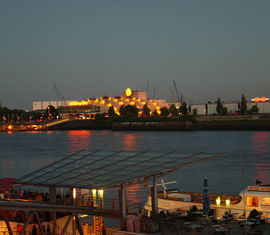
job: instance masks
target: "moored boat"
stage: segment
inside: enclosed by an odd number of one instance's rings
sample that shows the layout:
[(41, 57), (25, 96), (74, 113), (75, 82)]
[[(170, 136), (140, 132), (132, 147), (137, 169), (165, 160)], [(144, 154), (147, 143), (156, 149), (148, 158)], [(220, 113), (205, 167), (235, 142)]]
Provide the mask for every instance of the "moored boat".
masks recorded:
[[(237, 217), (241, 217), (248, 216), (252, 210), (256, 209), (257, 211), (262, 213), (262, 217), (266, 218), (270, 217), (270, 186), (249, 186), (238, 194), (240, 195), (214, 194), (209, 193), (210, 205), (210, 210), (217, 211), (218, 207), (218, 213), (217, 218), (223, 215), (227, 212), (233, 214)], [(172, 213), (181, 211), (183, 214), (190, 210), (191, 206), (196, 206), (199, 210), (203, 210), (203, 193), (185, 192), (174, 191), (172, 192), (168, 191), (164, 192), (165, 191), (158, 193), (158, 210), (159, 212), (163, 211)], [(151, 211), (151, 197), (149, 196), (147, 202), (144, 207), (144, 210)], [(217, 201), (218, 197), (220, 200)]]

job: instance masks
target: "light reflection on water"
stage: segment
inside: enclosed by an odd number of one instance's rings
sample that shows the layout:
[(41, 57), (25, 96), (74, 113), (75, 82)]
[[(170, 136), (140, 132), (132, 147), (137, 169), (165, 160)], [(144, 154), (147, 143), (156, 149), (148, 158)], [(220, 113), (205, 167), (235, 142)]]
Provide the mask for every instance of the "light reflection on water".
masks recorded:
[[(256, 131), (200, 131), (180, 132), (176, 131), (130, 132), (132, 131), (121, 132), (105, 130), (100, 131), (90, 130), (79, 131), (58, 131), (23, 133), (0, 133), (0, 157), (1, 161), (0, 170), (0, 177), (20, 177), (25, 175), (52, 162), (79, 150), (86, 149), (115, 150), (146, 150), (158, 152), (164, 152), (175, 151), (188, 153), (201, 152), (227, 152), (226, 157), (221, 158), (188, 166), (173, 173), (167, 176), (165, 180), (177, 180), (181, 190), (186, 191), (201, 191), (203, 178), (207, 175), (209, 182), (209, 192), (230, 193), (236, 194), (242, 189), (241, 180), (241, 170), (243, 160), (244, 162), (244, 185), (254, 185), (256, 179), (262, 180), (265, 185), (270, 183), (269, 169), (270, 163), (270, 132)], [(129, 198), (136, 202), (138, 191), (144, 190), (143, 185), (137, 185), (129, 189), (128, 194)]]

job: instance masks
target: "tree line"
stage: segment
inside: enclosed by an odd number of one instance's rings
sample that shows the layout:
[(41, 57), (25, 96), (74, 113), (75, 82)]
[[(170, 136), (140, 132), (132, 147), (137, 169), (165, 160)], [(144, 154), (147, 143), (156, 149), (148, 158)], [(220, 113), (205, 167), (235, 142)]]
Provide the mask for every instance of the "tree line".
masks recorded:
[(10, 109), (6, 107), (0, 107), (0, 122), (15, 123), (25, 122), (30, 121), (42, 121), (56, 119), (59, 114), (57, 109), (50, 105), (50, 107), (49, 105), (45, 111), (46, 112), (31, 111), (27, 111), (20, 109)]
[(111, 117), (118, 117), (116, 116), (125, 117), (140, 117), (138, 116), (145, 117), (169, 117), (167, 116), (176, 117), (182, 115), (186, 115), (190, 112), (185, 102), (184, 101), (178, 109), (174, 104), (170, 105), (170, 107), (169, 108), (165, 107), (160, 108), (160, 111), (155, 110), (152, 112), (147, 104), (144, 105), (141, 111), (138, 109), (136, 105), (121, 105), (119, 109), (119, 114), (120, 115), (116, 114), (114, 107), (112, 105), (108, 110), (108, 116)]
[[(244, 114), (242, 115), (249, 114), (257, 114), (259, 111), (259, 107), (258, 109), (257, 105), (253, 105), (249, 111), (247, 107), (247, 102), (246, 98), (244, 94), (242, 94), (240, 105), (240, 114)], [(228, 111), (227, 107), (224, 107), (222, 102), (221, 101), (221, 100), (218, 96), (216, 103), (217, 104), (216, 108), (217, 114), (222, 115), (228, 115)]]

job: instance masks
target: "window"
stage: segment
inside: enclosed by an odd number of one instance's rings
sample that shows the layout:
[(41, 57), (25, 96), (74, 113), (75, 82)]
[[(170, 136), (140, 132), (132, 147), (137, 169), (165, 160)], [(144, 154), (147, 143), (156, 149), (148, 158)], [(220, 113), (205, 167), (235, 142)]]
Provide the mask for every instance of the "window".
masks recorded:
[(247, 197), (246, 198), (246, 205), (249, 207), (258, 207), (258, 197), (253, 197), (249, 196)]
[(269, 197), (265, 197), (261, 199), (261, 205), (264, 206), (270, 206), (270, 198)]

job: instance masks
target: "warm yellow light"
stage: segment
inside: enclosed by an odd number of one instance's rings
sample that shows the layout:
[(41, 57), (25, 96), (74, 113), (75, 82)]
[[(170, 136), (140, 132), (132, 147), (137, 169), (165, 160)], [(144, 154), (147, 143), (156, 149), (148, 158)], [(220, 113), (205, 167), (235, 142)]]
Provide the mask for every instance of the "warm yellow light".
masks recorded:
[(104, 191), (103, 189), (99, 189), (98, 192), (99, 199), (103, 199)]
[(108, 106), (106, 107), (111, 107), (113, 105), (110, 103), (106, 105)]
[(73, 188), (73, 198), (75, 201), (76, 197), (76, 188)]
[(230, 199), (228, 199), (224, 202), (226, 202), (226, 206), (228, 210), (230, 207)]
[(134, 102), (130, 102), (131, 105), (134, 105), (136, 103)]
[(117, 112), (117, 108), (115, 107), (114, 106), (114, 111)]
[(119, 100), (117, 99), (112, 100), (115, 102), (116, 102)]
[(78, 102), (78, 101), (69, 102), (69, 106), (77, 106), (88, 105), (89, 104), (88, 101), (83, 101), (85, 100), (81, 101)]
[(108, 100), (112, 100), (112, 97), (109, 97)]
[(129, 97), (132, 95), (132, 91), (131, 88), (127, 88), (126, 91), (126, 96)]
[(80, 218), (83, 218), (89, 216), (86, 214), (82, 215), (80, 215)]
[(105, 101), (103, 100), (99, 103), (101, 104), (105, 104)]
[(93, 198), (96, 198), (97, 194), (97, 190), (96, 189), (92, 189), (92, 194)]
[(161, 112), (160, 109), (159, 111), (158, 109), (157, 112), (160, 116)]
[(13, 126), (12, 125), (8, 125), (7, 129), (8, 127), (8, 130), (12, 130), (13, 128)]
[(123, 102), (119, 102), (119, 105), (123, 105), (124, 103)]
[(219, 206), (220, 206), (220, 198), (219, 196), (216, 200), (216, 205)]
[(95, 208), (97, 205), (97, 190), (96, 189), (92, 189), (93, 205)]
[(97, 99), (95, 99), (94, 103), (98, 103), (99, 101), (98, 97)]

